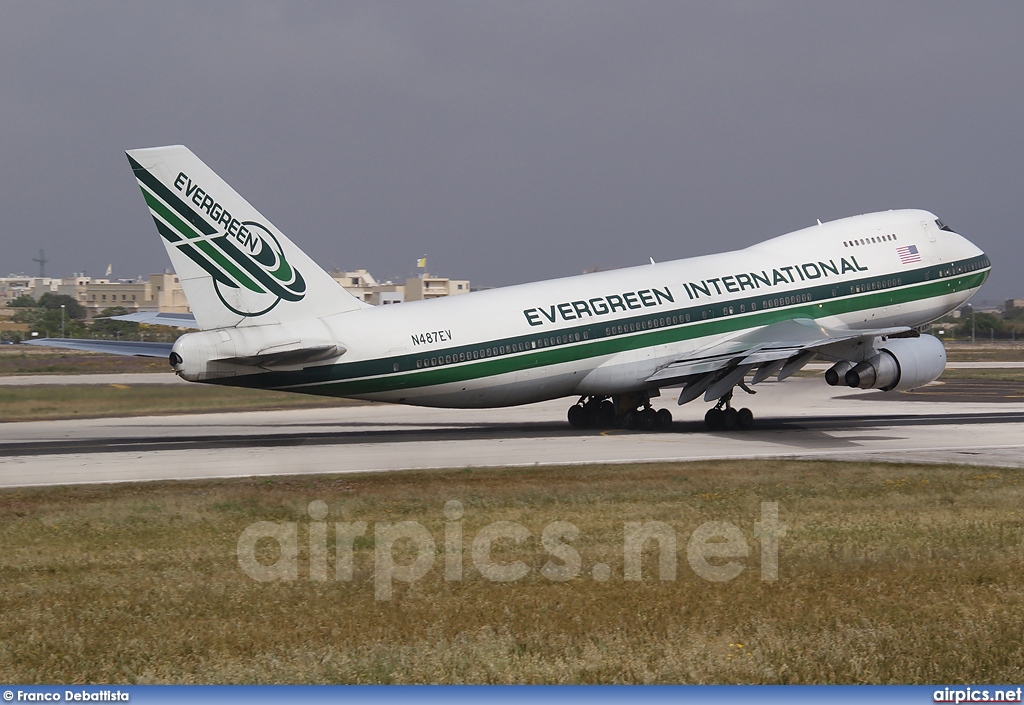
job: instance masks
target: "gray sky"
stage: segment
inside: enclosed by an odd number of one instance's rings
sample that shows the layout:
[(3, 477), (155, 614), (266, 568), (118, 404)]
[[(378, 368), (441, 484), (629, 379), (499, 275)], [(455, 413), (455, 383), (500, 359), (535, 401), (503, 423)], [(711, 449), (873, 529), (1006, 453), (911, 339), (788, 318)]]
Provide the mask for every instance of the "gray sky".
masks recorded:
[(989, 253), (996, 267), (981, 299), (1023, 296), (1024, 238), (1020, 237), (1024, 152), (1024, 2), (598, 2), (243, 2), (29, 2), (0, 5), (0, 213), (0, 270), (37, 272), (33, 257), (45, 247), (49, 274), (102, 274), (109, 262), (122, 277), (162, 270), (168, 263), (122, 150), (185, 143), (324, 267), (367, 268), (379, 277), (405, 277), (424, 253), (431, 272), (497, 286), (578, 273), (589, 267), (615, 267), (739, 248), (823, 220), (890, 208), (917, 207), (930, 209)]

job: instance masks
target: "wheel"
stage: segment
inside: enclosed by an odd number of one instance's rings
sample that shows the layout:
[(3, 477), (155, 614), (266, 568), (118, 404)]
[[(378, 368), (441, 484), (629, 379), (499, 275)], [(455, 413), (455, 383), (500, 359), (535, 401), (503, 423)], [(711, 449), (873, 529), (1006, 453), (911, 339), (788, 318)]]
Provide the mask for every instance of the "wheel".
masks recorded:
[(593, 403), (587, 403), (583, 408), (584, 416), (583, 414), (584, 426), (586, 428), (595, 428), (599, 427), (599, 410), (597, 405)]
[(723, 430), (730, 431), (735, 430), (738, 425), (738, 411), (733, 408), (727, 408), (722, 413), (722, 426)]
[(586, 418), (586, 413), (581, 405), (573, 405), (568, 411), (567, 417), (570, 424), (576, 428), (582, 428), (585, 426)]
[(753, 413), (747, 408), (743, 408), (738, 411), (737, 420), (737, 425), (740, 430), (749, 430), (753, 425)]
[(668, 430), (672, 424), (672, 413), (667, 409), (662, 409), (656, 412), (656, 426), (660, 431)]
[(655, 428), (657, 420), (657, 415), (655, 410), (651, 408), (645, 408), (636, 413), (637, 426), (642, 430), (647, 431), (653, 430)]
[(635, 429), (637, 424), (636, 411), (629, 410), (616, 417), (616, 427), (624, 429)]
[(610, 400), (605, 400), (600, 404), (598, 413), (599, 423), (599, 427), (604, 428), (610, 428), (614, 426), (615, 420), (615, 404)]
[(715, 431), (722, 429), (722, 411), (712, 408), (707, 411), (705, 417), (705, 425), (708, 430)]

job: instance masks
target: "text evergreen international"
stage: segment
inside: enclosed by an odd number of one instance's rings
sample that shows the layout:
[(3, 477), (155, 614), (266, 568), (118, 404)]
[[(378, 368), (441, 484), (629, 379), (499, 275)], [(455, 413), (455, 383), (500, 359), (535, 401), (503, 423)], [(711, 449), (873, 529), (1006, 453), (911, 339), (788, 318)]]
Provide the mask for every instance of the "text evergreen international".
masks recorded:
[[(720, 295), (724, 293), (739, 293), (748, 289), (755, 290), (841, 275), (846, 273), (868, 271), (853, 257), (847, 258), (843, 257), (838, 264), (833, 260), (812, 262), (752, 272), (742, 273), (682, 283), (689, 300)], [(530, 326), (539, 326), (559, 320), (566, 321), (655, 306), (665, 303), (675, 303), (675, 298), (668, 286), (583, 299), (522, 310)]]

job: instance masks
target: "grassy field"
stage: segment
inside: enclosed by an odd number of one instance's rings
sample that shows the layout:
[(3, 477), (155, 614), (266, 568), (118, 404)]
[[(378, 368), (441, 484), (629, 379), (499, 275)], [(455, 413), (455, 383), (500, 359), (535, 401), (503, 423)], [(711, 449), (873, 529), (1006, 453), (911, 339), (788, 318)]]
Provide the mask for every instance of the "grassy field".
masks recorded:
[(350, 400), (259, 390), (202, 385), (171, 384), (165, 385), (66, 385), (0, 386), (0, 422), (152, 415), (164, 415), (229, 411), (246, 411), (350, 405), (364, 403)]
[(951, 380), (994, 381), (1024, 383), (1024, 369), (1016, 368), (974, 369), (956, 369), (946, 368), (940, 377), (940, 381)]
[(1024, 361), (1024, 341), (980, 341), (973, 343), (966, 341), (945, 341), (944, 346), (946, 347), (948, 360), (957, 362)]
[[(821, 462), (707, 462), (688, 464), (486, 470), (19, 490), (0, 494), (0, 682), (240, 683), (244, 682), (439, 683), (991, 683), (1024, 681), (1024, 483), (1018, 470)], [(419, 522), (432, 533), (438, 558), (426, 576), (411, 584), (397, 582), (390, 602), (374, 599), (374, 525), (405, 520)], [(235, 556), (240, 533), (254, 521), (298, 523), (298, 579), (258, 583), (244, 574)], [(732, 522), (751, 548), (738, 577), (726, 582), (706, 582), (687, 564), (687, 540), (706, 521)], [(653, 543), (648, 547), (641, 581), (623, 579), (623, 532), (625, 521), (665, 521), (679, 537), (677, 579), (659, 581)], [(483, 526), (500, 519), (522, 523), (532, 535), (522, 543), (503, 540), (492, 548), (496, 561), (523, 560), (530, 573), (517, 582), (489, 582), (475, 568), (468, 548)], [(578, 526), (582, 572), (567, 582), (548, 581), (539, 570), (551, 556), (538, 540), (544, 527), (555, 520)], [(778, 581), (761, 580), (759, 540), (753, 530), (764, 501), (777, 502), (786, 533), (780, 540)], [(463, 502), (464, 574), (462, 581), (444, 580), (444, 504), (451, 499)], [(310, 580), (308, 504), (315, 499), (328, 503), (328, 581)], [(356, 539), (353, 581), (334, 580), (334, 522), (367, 521), (367, 537)], [(273, 561), (277, 549), (265, 541), (257, 546), (264, 561)], [(612, 567), (606, 583), (592, 577), (597, 562)]]
[(166, 359), (123, 356), (35, 347), (26, 345), (0, 345), (0, 376), (11, 375), (54, 374), (75, 374), (145, 372), (167, 372), (169, 367)]

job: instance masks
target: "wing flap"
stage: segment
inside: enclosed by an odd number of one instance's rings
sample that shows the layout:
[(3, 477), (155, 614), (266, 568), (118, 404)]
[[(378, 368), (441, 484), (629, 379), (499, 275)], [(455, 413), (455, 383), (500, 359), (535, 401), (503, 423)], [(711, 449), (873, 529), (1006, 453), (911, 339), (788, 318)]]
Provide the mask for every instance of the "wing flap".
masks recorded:
[(733, 338), (697, 350), (690, 357), (670, 363), (657, 371), (645, 381), (664, 386), (680, 382), (691, 381), (694, 376), (716, 371), (761, 365), (803, 356), (808, 352), (816, 351), (828, 346), (860, 338), (871, 338), (904, 334), (912, 329), (905, 327), (863, 330), (850, 330), (828, 329), (809, 319), (791, 319), (742, 333)]

